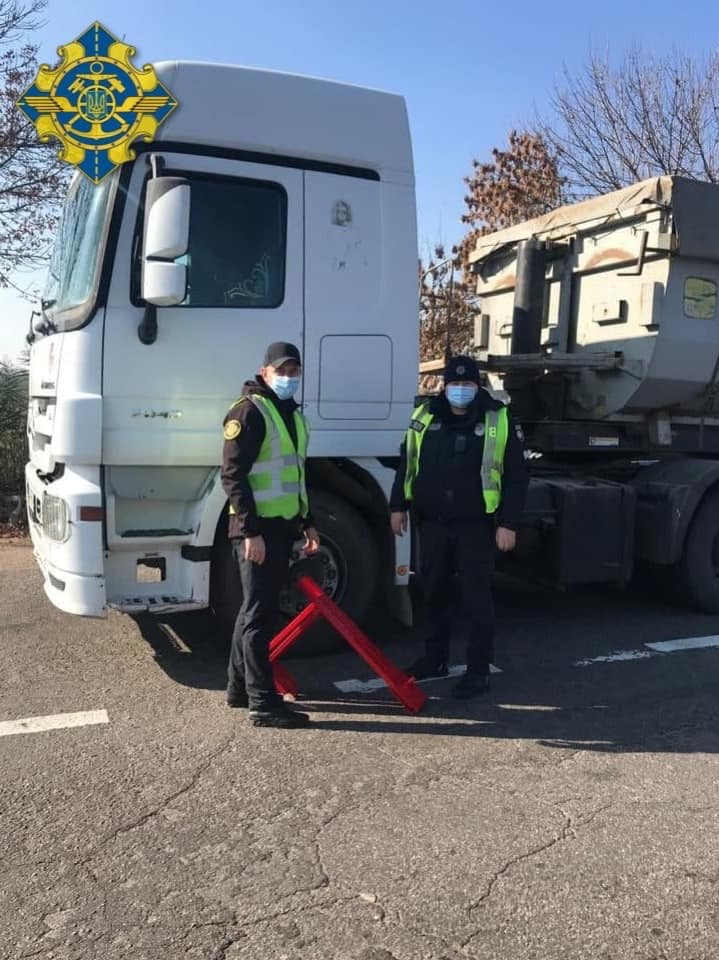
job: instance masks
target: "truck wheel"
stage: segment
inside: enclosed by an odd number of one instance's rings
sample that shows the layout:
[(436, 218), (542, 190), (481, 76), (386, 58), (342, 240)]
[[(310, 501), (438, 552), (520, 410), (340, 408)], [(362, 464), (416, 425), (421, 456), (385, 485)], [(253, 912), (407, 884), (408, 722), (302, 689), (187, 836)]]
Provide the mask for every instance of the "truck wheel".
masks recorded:
[(715, 491), (706, 498), (697, 511), (693, 519), (687, 535), (681, 567), (682, 578), (690, 600), (703, 611), (709, 613), (719, 613), (719, 491)]
[[(322, 491), (310, 492), (311, 511), (319, 533), (321, 544), (319, 554), (305, 559), (295, 552), (290, 563), (291, 578), (304, 573), (312, 577), (333, 600), (353, 619), (361, 622), (367, 615), (376, 596), (378, 585), (378, 565), (377, 550), (373, 534), (359, 512), (336, 495)], [(211, 607), (223, 631), (231, 632), (242, 601), (240, 576), (226, 535), (226, 521), (218, 529), (211, 574)], [(314, 655), (335, 648), (341, 641), (328, 625), (317, 623), (293, 646), (292, 653)], [(284, 623), (295, 616), (305, 605), (305, 599), (291, 584), (281, 594), (280, 604)]]
[(232, 546), (227, 534), (227, 515), (225, 512), (219, 524), (213, 549), (210, 578), (210, 606), (217, 624), (224, 636), (230, 637), (242, 602), (242, 590), (239, 570), (232, 551)]

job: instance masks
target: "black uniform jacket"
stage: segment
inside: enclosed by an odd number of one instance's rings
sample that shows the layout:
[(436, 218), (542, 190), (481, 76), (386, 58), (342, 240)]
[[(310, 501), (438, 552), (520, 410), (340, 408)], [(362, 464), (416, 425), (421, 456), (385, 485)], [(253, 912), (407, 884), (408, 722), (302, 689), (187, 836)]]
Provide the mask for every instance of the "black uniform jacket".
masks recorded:
[[(485, 412), (489, 409), (500, 409), (503, 405), (482, 388), (462, 416), (453, 413), (444, 393), (428, 400), (430, 410), (434, 416), (433, 424), (425, 432), (421, 448), (419, 472), (414, 484), (413, 503), (419, 520), (442, 522), (477, 519), (486, 515), (481, 478), (481, 467), (484, 448), (484, 435), (480, 425), (484, 425)], [(528, 483), (528, 471), (526, 466), (522, 430), (510, 420), (508, 440), (505, 452), (501, 502), (496, 517), (498, 525), (515, 530), (523, 511)], [(406, 463), (405, 441), (400, 450), (400, 460), (392, 490), (390, 504), (392, 511), (405, 511), (410, 505), (404, 494)]]
[[(221, 472), (222, 485), (234, 512), (230, 512), (228, 532), (230, 538), (242, 538), (260, 535), (285, 539), (297, 539), (303, 530), (313, 525), (311, 517), (292, 519), (258, 517), (253, 493), (249, 483), (249, 473), (259, 454), (266, 433), (265, 422), (261, 413), (252, 402), (241, 398), (228, 412), (223, 422), (225, 436)], [(281, 401), (258, 374), (256, 380), (244, 382), (242, 397), (258, 394), (272, 402), (280, 413), (295, 446), (297, 442), (294, 413), (299, 407), (293, 399)]]

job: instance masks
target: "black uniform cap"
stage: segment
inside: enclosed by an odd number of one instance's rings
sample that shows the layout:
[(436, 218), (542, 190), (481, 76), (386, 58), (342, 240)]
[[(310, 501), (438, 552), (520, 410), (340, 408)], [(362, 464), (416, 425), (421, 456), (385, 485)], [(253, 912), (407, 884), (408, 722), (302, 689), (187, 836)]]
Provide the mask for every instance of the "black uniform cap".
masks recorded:
[(480, 386), (480, 372), (475, 360), (470, 357), (463, 355), (458, 355), (450, 359), (446, 366), (444, 374), (444, 381), (445, 385), (451, 382), (460, 381), (473, 382)]
[(270, 366), (278, 367), (288, 360), (293, 360), (301, 365), (301, 357), (299, 349), (293, 344), (288, 342), (274, 342), (267, 347), (264, 360), (264, 366)]

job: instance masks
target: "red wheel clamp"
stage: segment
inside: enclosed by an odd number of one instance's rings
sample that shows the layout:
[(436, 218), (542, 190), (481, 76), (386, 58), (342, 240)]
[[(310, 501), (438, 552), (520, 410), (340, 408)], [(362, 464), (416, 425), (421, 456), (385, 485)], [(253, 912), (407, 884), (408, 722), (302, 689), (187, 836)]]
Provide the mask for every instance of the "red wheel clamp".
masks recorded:
[(291, 674), (277, 663), (279, 657), (320, 617), (326, 619), (371, 668), (380, 677), (409, 712), (418, 713), (427, 700), (426, 694), (418, 687), (413, 678), (409, 677), (385, 656), (382, 652), (363, 632), (320, 588), (313, 579), (307, 576), (298, 577), (297, 584), (309, 601), (308, 605), (285, 627), (272, 639), (270, 646), (270, 661), (273, 666), (275, 683), (279, 692), (297, 695), (297, 685)]
[(298, 686), (292, 674), (278, 662), (279, 658), (321, 615), (318, 609), (313, 604), (309, 604), (272, 639), (270, 646), (270, 661), (272, 666), (274, 683), (278, 692), (283, 695), (288, 694), (295, 698), (298, 692)]

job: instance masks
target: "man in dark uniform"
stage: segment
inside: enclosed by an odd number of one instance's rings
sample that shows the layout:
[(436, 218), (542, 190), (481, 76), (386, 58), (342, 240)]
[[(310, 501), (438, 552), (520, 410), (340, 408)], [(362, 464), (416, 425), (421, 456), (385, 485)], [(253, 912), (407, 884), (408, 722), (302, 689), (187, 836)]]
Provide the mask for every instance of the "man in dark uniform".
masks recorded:
[(304, 534), (306, 554), (318, 551), (319, 539), (309, 512), (305, 476), (309, 426), (294, 398), (301, 379), (301, 358), (297, 346), (280, 341), (267, 347), (264, 364), (255, 381), (245, 382), (241, 396), (225, 417), (223, 429), (224, 441), (221, 480), (229, 501), (229, 533), (240, 572), (244, 600), (234, 628), (228, 672), (227, 702), (230, 707), (250, 706), (249, 719), (254, 726), (299, 727), (308, 725), (309, 715), (290, 709), (275, 691), (268, 647), (277, 627), (280, 591), (287, 575), (293, 543)]
[(489, 668), (493, 652), (494, 620), (491, 584), (495, 547), (504, 553), (515, 548), (516, 527), (523, 510), (528, 481), (521, 428), (510, 421), (506, 407), (480, 386), (480, 372), (473, 358), (456, 355), (446, 366), (443, 393), (420, 404), (414, 412), (403, 446), (390, 501), (392, 530), (399, 537), (406, 531), (409, 507), (419, 526), (420, 566), (427, 616), (424, 655), (406, 670), (417, 679), (447, 675), (454, 574), (457, 580), (458, 602), (456, 612), (467, 641), (467, 669), (452, 693), (456, 698), (469, 698), (485, 692), (489, 686)]

